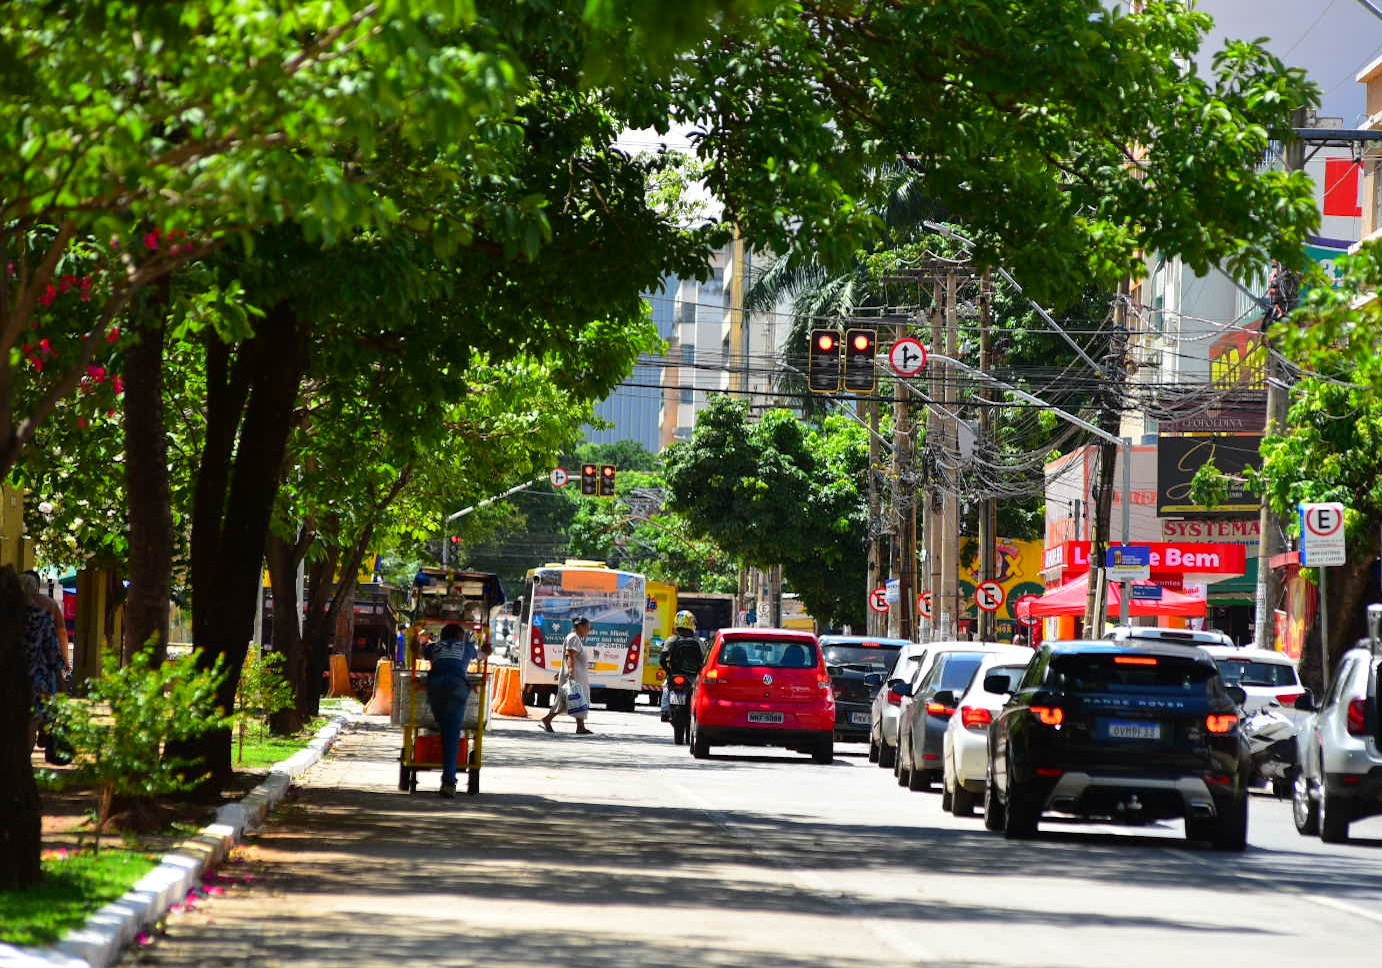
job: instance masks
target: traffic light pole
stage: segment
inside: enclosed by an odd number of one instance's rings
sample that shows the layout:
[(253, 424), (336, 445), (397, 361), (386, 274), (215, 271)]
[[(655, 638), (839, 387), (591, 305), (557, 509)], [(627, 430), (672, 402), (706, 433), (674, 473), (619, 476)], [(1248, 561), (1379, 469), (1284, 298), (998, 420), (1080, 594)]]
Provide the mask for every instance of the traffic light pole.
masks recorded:
[[(501, 493), (485, 499), (445, 517), (445, 523), (448, 524), (479, 509), (506, 498), (521, 491), (525, 490), (548, 479), (547, 475), (541, 475), (533, 479), (515, 486)], [(448, 565), (450, 540), (443, 540), (442, 566)]]

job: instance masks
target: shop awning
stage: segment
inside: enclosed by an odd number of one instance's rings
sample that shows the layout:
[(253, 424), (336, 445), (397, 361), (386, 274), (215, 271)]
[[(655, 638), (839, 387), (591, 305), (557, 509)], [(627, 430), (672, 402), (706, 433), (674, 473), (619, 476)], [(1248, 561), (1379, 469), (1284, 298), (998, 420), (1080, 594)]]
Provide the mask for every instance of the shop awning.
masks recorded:
[[(1084, 615), (1089, 591), (1089, 579), (1086, 573), (1037, 599), (1025, 599), (1016, 605), (1018, 619)], [(1133, 617), (1157, 617), (1161, 616), (1200, 617), (1206, 615), (1207, 607), (1204, 599), (1162, 588), (1159, 599), (1144, 599), (1133, 596), (1128, 613)], [(1107, 592), (1107, 615), (1113, 619), (1121, 615), (1119, 583), (1110, 583)], [(1158, 586), (1149, 581), (1129, 583), (1139, 587), (1153, 588)]]

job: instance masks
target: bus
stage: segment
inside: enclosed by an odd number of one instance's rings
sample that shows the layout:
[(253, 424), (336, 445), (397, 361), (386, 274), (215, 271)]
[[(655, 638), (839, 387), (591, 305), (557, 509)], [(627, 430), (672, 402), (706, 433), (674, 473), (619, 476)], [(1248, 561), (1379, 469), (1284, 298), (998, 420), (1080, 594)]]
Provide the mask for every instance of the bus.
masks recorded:
[(561, 648), (575, 617), (588, 617), (592, 626), (586, 637), (592, 702), (604, 702), (608, 708), (631, 711), (643, 684), (646, 636), (646, 582), (643, 575), (611, 569), (601, 561), (569, 560), (532, 569), (525, 575), (516, 642), (525, 705), (549, 706), (552, 702), (563, 657)]

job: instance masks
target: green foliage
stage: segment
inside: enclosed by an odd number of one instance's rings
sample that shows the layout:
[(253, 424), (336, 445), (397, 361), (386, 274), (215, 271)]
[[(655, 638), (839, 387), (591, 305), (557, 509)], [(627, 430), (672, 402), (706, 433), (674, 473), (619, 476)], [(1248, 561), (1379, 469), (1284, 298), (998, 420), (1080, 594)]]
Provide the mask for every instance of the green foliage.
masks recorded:
[(197, 670), (194, 656), (185, 656), (154, 666), (147, 651), (140, 650), (122, 667), (113, 653), (105, 656), (102, 676), (92, 682), (86, 698), (55, 697), (52, 730), (74, 750), (74, 772), (80, 781), (93, 783), (100, 793), (97, 814), (97, 843), (110, 817), (114, 797), (150, 797), (193, 788), (203, 777), (185, 775), (188, 764), (163, 757), (163, 747), (168, 741), (182, 740), (229, 725), (230, 719), (216, 708), (215, 692), (222, 675), (219, 662), (214, 670)]
[(866, 565), (867, 510), (862, 491), (867, 454), (866, 431), (842, 417), (830, 417), (819, 430), (801, 422), (788, 410), (770, 410), (756, 423), (749, 423), (747, 405), (719, 395), (700, 413), (692, 440), (669, 448), (666, 457), (669, 508), (683, 515), (694, 532), (712, 540), (729, 554), (759, 568), (781, 563), (785, 579), (821, 624), (863, 626)]
[(294, 691), (281, 670), (285, 657), (281, 652), (267, 652), (251, 647), (242, 667), (236, 693), (233, 718), (238, 738), (238, 760), (243, 764), (246, 740), (251, 728), (260, 736), (267, 730), (269, 716), (294, 705)]
[(1230, 488), (1231, 478), (1220, 471), (1211, 454), (1196, 471), (1190, 483), (1190, 497), (1195, 503), (1211, 509), (1216, 508), (1228, 499)]

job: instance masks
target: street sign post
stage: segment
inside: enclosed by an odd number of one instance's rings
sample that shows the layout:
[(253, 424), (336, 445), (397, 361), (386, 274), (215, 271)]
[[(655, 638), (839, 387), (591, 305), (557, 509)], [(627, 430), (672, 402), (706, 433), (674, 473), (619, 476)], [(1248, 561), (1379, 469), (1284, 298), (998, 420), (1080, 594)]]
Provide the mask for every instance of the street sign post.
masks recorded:
[(894, 373), (901, 377), (911, 377), (917, 375), (925, 367), (927, 360), (927, 351), (921, 342), (911, 337), (904, 337), (894, 342), (889, 352), (889, 364)]
[(1150, 576), (1150, 548), (1146, 546), (1132, 545), (1117, 545), (1106, 548), (1106, 575), (1108, 580), (1121, 582), (1145, 580)]
[(880, 586), (873, 589), (869, 595), (869, 604), (871, 609), (879, 613), (884, 613), (888, 612), (890, 607), (887, 597), (887, 588)]
[(1134, 601), (1160, 601), (1163, 597), (1163, 589), (1161, 585), (1151, 584), (1153, 585), (1133, 585), (1131, 589), (1131, 596)]
[(933, 618), (933, 597), (931, 589), (918, 593), (917, 598), (917, 610), (919, 615), (924, 618), (929, 620)]
[(1330, 671), (1328, 661), (1329, 630), (1327, 600), (1327, 576), (1329, 567), (1346, 564), (1346, 553), (1344, 519), (1344, 505), (1339, 502), (1303, 503), (1298, 506), (1301, 541), (1300, 559), (1303, 566), (1318, 568), (1320, 597), (1319, 608), (1322, 647), (1321, 652), (1322, 681), (1326, 690), (1330, 683)]
[(1006, 592), (997, 581), (988, 580), (980, 583), (975, 589), (974, 598), (979, 609), (991, 613), (996, 612), (1003, 604)]
[(1018, 622), (1028, 627), (1033, 627), (1037, 625), (1040, 619), (1036, 616), (1029, 614), (1024, 618), (1020, 612), (1019, 608), (1022, 602), (1030, 600), (1035, 601), (1041, 597), (1033, 593), (1025, 593), (1017, 598), (1013, 605), (1013, 613)]
[(559, 488), (563, 487), (570, 481), (569, 472), (563, 467), (558, 466), (551, 471), (549, 475), (549, 481), (552, 486)]

